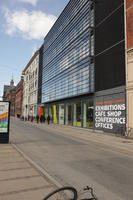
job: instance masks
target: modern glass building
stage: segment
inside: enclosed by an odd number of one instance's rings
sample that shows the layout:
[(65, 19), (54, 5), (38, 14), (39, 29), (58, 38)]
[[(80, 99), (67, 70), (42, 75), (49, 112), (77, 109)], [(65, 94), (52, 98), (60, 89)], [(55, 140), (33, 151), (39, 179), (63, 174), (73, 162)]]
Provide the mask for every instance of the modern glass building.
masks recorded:
[(64, 124), (68, 124), (76, 126), (92, 127), (93, 115), (93, 106), (92, 95), (94, 92), (94, 5), (93, 1), (83, 0), (71, 0), (67, 5), (48, 34), (47, 35), (44, 40), (43, 60), (42, 91), (42, 103), (44, 103), (44, 109), (45, 117), (47, 117), (48, 111), (54, 123)]
[(42, 99), (41, 103), (44, 104), (44, 114), (47, 119), (49, 113), (52, 123), (69, 125), (87, 128), (93, 128), (105, 131), (114, 132), (120, 132), (125, 130), (126, 120), (125, 73), (125, 38), (124, 15), (124, 0), (70, 0), (69, 2), (57, 20), (47, 35), (44, 39), (43, 58), (42, 81)]

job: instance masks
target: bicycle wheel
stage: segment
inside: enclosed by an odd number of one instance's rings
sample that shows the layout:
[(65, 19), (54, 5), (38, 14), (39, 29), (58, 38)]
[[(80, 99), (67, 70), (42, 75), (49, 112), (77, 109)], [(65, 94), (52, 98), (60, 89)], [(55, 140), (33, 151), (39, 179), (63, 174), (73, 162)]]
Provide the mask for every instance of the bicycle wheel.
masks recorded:
[(71, 187), (63, 187), (61, 188), (60, 188), (48, 194), (43, 200), (77, 200), (77, 195), (78, 197), (77, 193), (77, 190), (75, 188)]

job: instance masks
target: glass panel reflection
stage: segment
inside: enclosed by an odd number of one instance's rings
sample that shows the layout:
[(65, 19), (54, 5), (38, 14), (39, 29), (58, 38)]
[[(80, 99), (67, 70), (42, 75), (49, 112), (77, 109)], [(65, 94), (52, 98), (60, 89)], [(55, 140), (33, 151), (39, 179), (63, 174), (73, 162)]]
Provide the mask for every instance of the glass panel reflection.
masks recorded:
[(83, 127), (86, 128), (92, 128), (93, 126), (93, 108), (94, 110), (93, 105), (93, 101), (87, 101), (89, 102), (84, 102), (83, 105)]
[(66, 125), (72, 125), (72, 104), (67, 104), (66, 107)]

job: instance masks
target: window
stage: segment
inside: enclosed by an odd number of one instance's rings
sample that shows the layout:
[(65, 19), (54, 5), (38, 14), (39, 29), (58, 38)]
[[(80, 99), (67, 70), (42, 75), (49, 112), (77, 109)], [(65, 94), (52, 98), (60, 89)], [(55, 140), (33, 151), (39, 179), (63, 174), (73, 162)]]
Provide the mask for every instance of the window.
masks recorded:
[(37, 69), (36, 67), (35, 73), (37, 76)]
[(37, 85), (37, 79), (35, 82), (35, 88)]

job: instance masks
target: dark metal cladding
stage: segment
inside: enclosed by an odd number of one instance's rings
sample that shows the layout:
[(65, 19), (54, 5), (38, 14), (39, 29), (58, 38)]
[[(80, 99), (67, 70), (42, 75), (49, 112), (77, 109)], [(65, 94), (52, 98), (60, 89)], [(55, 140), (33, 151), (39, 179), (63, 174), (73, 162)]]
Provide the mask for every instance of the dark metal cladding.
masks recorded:
[(95, 3), (95, 91), (105, 90), (108, 89), (120, 86), (124, 86), (125, 84), (125, 46), (124, 25), (124, 0), (108, 0), (110, 1), (104, 0), (96, 0)]

